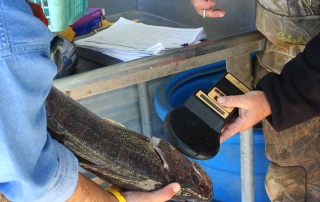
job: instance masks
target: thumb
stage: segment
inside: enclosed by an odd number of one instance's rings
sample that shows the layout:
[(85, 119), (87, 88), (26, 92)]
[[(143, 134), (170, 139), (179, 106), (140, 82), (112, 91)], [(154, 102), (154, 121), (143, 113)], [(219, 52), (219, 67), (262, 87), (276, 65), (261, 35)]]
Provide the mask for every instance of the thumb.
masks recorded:
[(162, 202), (170, 200), (180, 189), (180, 185), (177, 183), (172, 183), (159, 190), (151, 192), (124, 192), (125, 197), (127, 200), (127, 202), (146, 202), (144, 201), (153, 202)]
[(180, 185), (177, 183), (170, 183), (172, 184), (168, 185), (162, 189), (161, 189), (149, 194), (150, 198), (150, 200), (145, 200), (148, 201), (153, 201), (154, 196), (158, 196), (159, 197), (155, 197), (159, 199), (158, 201), (166, 201), (171, 199), (180, 189)]
[(244, 99), (244, 95), (234, 95), (232, 96), (224, 96), (217, 98), (217, 102), (223, 106), (226, 107), (231, 107), (244, 108), (245, 110), (246, 106), (246, 100)]
[(241, 131), (242, 128), (241, 127), (242, 125), (239, 118), (236, 118), (236, 119), (228, 124), (227, 125), (224, 129), (220, 135), (220, 144), (231, 137), (232, 136), (240, 131)]

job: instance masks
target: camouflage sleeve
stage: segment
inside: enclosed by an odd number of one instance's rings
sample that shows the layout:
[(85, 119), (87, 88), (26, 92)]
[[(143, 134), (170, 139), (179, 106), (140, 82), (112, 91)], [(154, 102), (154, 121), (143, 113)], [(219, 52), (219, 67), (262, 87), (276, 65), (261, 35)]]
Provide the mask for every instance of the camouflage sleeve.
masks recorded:
[(268, 74), (257, 84), (257, 90), (261, 90), (265, 92), (273, 113), (267, 119), (277, 132), (306, 121), (320, 115), (320, 33), (310, 41), (303, 52), (299, 54), (292, 60), (286, 64), (280, 75), (273, 73)]

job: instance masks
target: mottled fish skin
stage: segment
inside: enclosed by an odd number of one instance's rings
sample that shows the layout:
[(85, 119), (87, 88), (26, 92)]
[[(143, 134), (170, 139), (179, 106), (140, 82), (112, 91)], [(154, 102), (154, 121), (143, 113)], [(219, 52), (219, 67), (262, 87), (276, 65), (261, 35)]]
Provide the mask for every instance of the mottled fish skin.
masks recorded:
[(181, 190), (175, 195), (174, 200), (178, 200), (211, 201), (213, 197), (213, 188), (211, 180), (205, 171), (196, 163), (191, 161), (168, 143), (163, 140), (156, 138), (150, 139), (142, 135), (128, 129), (111, 124), (104, 121), (99, 117), (54, 87), (52, 87), (51, 91), (45, 103), (47, 112), (47, 125), (52, 137), (63, 144), (72, 151), (78, 157), (80, 165), (108, 182), (119, 186), (127, 190), (144, 191), (150, 191), (159, 189), (172, 182), (178, 182), (181, 186)]

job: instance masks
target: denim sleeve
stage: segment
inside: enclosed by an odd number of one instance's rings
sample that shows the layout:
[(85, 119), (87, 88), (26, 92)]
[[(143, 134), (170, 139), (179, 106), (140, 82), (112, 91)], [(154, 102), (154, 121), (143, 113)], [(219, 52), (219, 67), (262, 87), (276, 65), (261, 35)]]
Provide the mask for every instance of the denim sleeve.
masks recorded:
[(70, 197), (75, 190), (78, 178), (78, 165), (77, 160), (73, 154), (62, 145), (51, 138), (46, 129), (46, 114), (44, 102), (50, 90), (53, 78), (57, 70), (55, 63), (49, 59), (50, 43), (52, 39), (52, 33), (44, 26), (42, 22), (33, 16), (31, 10), (25, 0), (0, 0), (0, 106), (1, 108), (0, 119), (0, 190), (10, 201), (64, 201)]

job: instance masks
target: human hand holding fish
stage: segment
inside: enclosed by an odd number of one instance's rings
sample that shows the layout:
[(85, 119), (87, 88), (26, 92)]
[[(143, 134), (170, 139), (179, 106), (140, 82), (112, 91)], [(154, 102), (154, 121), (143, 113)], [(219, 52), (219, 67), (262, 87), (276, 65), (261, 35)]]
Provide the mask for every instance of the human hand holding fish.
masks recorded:
[(103, 190), (102, 188), (92, 181), (84, 176), (83, 174), (79, 173), (78, 183), (75, 191), (71, 197), (66, 202), (76, 202), (80, 201), (87, 202), (106, 202), (104, 201), (113, 202), (147, 202), (145, 201), (152, 202), (162, 202), (170, 200), (180, 189), (180, 185), (177, 183), (172, 183), (159, 190), (151, 192), (127, 191), (122, 191), (119, 187), (112, 185), (107, 186), (121, 196), (120, 197), (116, 197), (111, 193)]
[[(113, 185), (109, 185), (108, 188), (109, 189), (115, 190), (120, 193), (125, 201), (122, 202), (144, 202), (148, 201), (149, 202), (162, 202), (170, 200), (180, 189), (180, 185), (177, 183), (172, 183), (159, 190), (151, 192), (147, 192), (127, 191), (121, 191), (121, 188), (118, 187)], [(118, 197), (118, 201), (121, 202), (121, 198), (120, 197), (120, 201)]]

